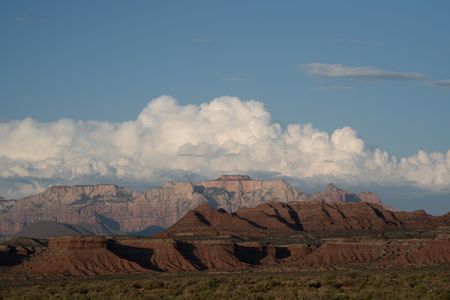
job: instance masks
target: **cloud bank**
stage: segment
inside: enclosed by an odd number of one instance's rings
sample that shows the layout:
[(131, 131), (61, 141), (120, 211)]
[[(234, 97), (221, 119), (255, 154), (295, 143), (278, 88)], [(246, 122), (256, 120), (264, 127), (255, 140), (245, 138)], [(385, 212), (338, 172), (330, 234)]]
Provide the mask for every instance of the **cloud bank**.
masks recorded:
[(270, 114), (262, 103), (254, 100), (244, 101), (234, 97), (221, 97), (200, 105), (180, 105), (171, 96), (162, 96), (150, 102), (134, 120), (118, 123), (70, 120), (66, 119), (47, 123), (28, 118), (24, 120), (0, 123), (0, 196), (17, 197), (30, 194), (45, 188), (48, 184), (90, 182), (158, 183), (168, 178), (181, 179), (207, 178), (224, 173), (275, 174), (301, 180), (332, 178), (337, 182), (344, 182), (356, 185), (361, 182), (382, 185), (394, 184), (434, 190), (450, 190), (450, 150), (446, 153), (420, 151), (412, 157), (397, 158), (380, 149), (369, 149), (353, 128), (347, 127), (340, 128), (330, 133), (315, 128), (310, 124), (291, 124), (284, 128), (272, 122)]

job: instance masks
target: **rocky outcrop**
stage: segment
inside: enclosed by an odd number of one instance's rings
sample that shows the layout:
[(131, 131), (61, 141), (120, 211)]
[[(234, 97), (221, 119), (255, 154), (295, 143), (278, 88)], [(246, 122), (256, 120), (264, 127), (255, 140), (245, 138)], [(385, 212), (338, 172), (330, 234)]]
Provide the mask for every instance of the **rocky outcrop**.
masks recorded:
[(324, 191), (315, 193), (312, 198), (315, 200), (323, 201), (327, 203), (338, 203), (359, 202), (366, 202), (378, 204), (382, 203), (380, 198), (371, 192), (366, 192), (356, 193), (338, 188), (335, 184), (331, 183), (325, 187)]
[(427, 214), (423, 211), (407, 212), (393, 212), (385, 209), (380, 205), (366, 202), (352, 203), (328, 203), (316, 201), (309, 202), (273, 203), (265, 203), (252, 208), (240, 208), (236, 213), (230, 214), (223, 210), (216, 210), (206, 205), (201, 206), (189, 212), (165, 232), (157, 235), (161, 237), (204, 236), (222, 236), (259, 237), (277, 235), (290, 235), (304, 232), (325, 235), (336, 235), (350, 233), (360, 233), (364, 232), (373, 233), (396, 230), (435, 229), (441, 226), (450, 226), (450, 220), (447, 216), (435, 217)]
[(0, 240), (0, 267), (8, 267), (20, 264), (21, 263), (32, 255), (36, 254), (46, 247), (46, 242), (38, 239), (20, 238), (11, 238), (13, 239)]
[(265, 228), (259, 227), (254, 225), (248, 221), (228, 213), (222, 209), (216, 210), (206, 204), (189, 211), (186, 215), (173, 225), (165, 232), (157, 235), (158, 236), (175, 236), (179, 237), (184, 236), (202, 236), (206, 237), (217, 236), (239, 236), (243, 237), (254, 236), (262, 236), (266, 235)]
[[(283, 203), (266, 204), (262, 204), (254, 208), (244, 209), (238, 210), (236, 215), (249, 221), (268, 228), (275, 232), (279, 232), (281, 227), (279, 223), (282, 223), (291, 229), (323, 234), (353, 232), (380, 232), (388, 230), (436, 228), (440, 226), (450, 226), (450, 219), (444, 216), (439, 217), (431, 216), (423, 211), (405, 212), (390, 211), (380, 205), (366, 202), (346, 203), (331, 203), (311, 201), (309, 202), (295, 202), (287, 204)], [(278, 219), (278, 223), (273, 221)], [(285, 228), (283, 232), (288, 232)]]
[(15, 268), (15, 272), (22, 272), (40, 274), (71, 275), (88, 275), (107, 274), (147, 272), (146, 268), (131, 260), (123, 259), (107, 249), (109, 241), (102, 237), (63, 237), (59, 238), (50, 239), (46, 250), (19, 265)]

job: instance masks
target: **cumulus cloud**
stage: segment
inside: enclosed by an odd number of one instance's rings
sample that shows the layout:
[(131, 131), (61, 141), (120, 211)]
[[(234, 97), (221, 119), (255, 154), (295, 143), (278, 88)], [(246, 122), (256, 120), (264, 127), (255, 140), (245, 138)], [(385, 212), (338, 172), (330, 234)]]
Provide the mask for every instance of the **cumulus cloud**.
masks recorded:
[(30, 119), (0, 123), (0, 195), (19, 196), (33, 189), (38, 190), (49, 184), (91, 183), (102, 182), (152, 184), (172, 178), (209, 178), (224, 173), (275, 174), (297, 179), (306, 180), (313, 178), (332, 178), (336, 181), (352, 183), (396, 184), (432, 189), (450, 190), (450, 153), (429, 153), (422, 151), (411, 157), (397, 158), (380, 149), (369, 149), (353, 128), (347, 127), (340, 128), (331, 133), (314, 128), (311, 124), (291, 124), (283, 128), (278, 124), (271, 121), (270, 113), (261, 102), (253, 100), (243, 101), (234, 97), (221, 97), (200, 105), (180, 105), (171, 96), (162, 96), (150, 102), (134, 120), (118, 123), (92, 121), (62, 120), (46, 123)]
[(340, 64), (311, 63), (306, 65), (306, 72), (312, 76), (333, 78), (346, 77), (369, 79), (397, 80), (425, 80), (427, 77), (421, 74), (415, 73), (404, 72), (388, 71), (373, 67), (368, 66), (356, 67), (350, 67)]

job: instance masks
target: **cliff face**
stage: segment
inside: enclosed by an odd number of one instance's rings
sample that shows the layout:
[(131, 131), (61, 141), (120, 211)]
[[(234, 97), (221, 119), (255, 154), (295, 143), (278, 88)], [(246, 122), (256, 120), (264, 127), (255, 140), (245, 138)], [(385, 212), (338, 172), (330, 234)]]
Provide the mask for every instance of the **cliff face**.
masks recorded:
[(215, 180), (193, 183), (175, 183), (169, 182), (159, 188), (152, 189), (142, 192), (135, 192), (119, 186), (107, 184), (75, 186), (53, 186), (42, 193), (15, 201), (0, 200), (0, 234), (13, 234), (20, 231), (26, 226), (39, 221), (48, 221), (72, 224), (79, 224), (96, 233), (140, 232), (152, 226), (168, 227), (174, 223), (190, 210), (202, 204), (209, 204), (216, 208), (223, 208), (230, 212), (236, 211), (240, 206), (247, 206), (251, 207), (263, 203), (273, 201), (287, 202), (294, 201), (301, 201), (311, 198), (308, 194), (300, 192), (290, 186), (283, 180), (266, 181), (262, 180), (252, 180), (248, 176), (226, 175)]
[(374, 193), (370, 192), (352, 193), (354, 192), (344, 190), (331, 183), (326, 186), (324, 191), (313, 194), (313, 199), (329, 203), (366, 202), (380, 204), (382, 203), (380, 199)]
[(0, 213), (8, 211), (9, 209), (15, 205), (16, 201), (17, 200), (7, 200), (1, 197), (0, 198)]
[(113, 221), (107, 222), (108, 217), (113, 215), (118, 217), (127, 210), (128, 203), (132, 201), (136, 196), (136, 194), (126, 189), (113, 185), (102, 185), (68, 186), (54, 186), (37, 195), (24, 198), (16, 201), (14, 205), (0, 214), (1, 234), (12, 234), (18, 232), (28, 225), (41, 221), (51, 221), (72, 224), (83, 224), (97, 232), (108, 232), (108, 230), (114, 231), (117, 227)]
[[(259, 240), (247, 241), (224, 239), (178, 240), (168, 238), (162, 239), (140, 239), (126, 238), (106, 239), (102, 237), (63, 237), (50, 239), (46, 248), (32, 255), (19, 248), (0, 248), (0, 267), (4, 261), (9, 263), (12, 278), (23, 276), (62, 275), (75, 275), (79, 276), (130, 273), (197, 271), (240, 271), (244, 270), (263, 271), (291, 271), (327, 269), (341, 269), (357, 267), (372, 268), (383, 268), (409, 266), (447, 265), (450, 261), (450, 238), (447, 234), (436, 237), (425, 237), (419, 238), (409, 237), (384, 239), (364, 237), (316, 239), (311, 237), (292, 240), (288, 243), (282, 241), (271, 243)], [(9, 259), (13, 254), (17, 257), (16, 262)]]
[(281, 179), (277, 180), (251, 180), (248, 176), (224, 175), (215, 180), (199, 182), (194, 186), (204, 195), (213, 202), (217, 202), (218, 206), (232, 212), (243, 206), (252, 207), (265, 202), (284, 202), (303, 201), (311, 199), (311, 195), (297, 190)]

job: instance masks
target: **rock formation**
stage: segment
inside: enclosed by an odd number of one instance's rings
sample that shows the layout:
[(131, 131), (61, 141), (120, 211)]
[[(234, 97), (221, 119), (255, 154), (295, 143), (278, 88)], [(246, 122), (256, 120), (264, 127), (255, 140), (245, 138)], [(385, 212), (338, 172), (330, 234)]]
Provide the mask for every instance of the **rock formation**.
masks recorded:
[(422, 211), (408, 212), (392, 212), (375, 203), (363, 202), (348, 203), (342, 202), (309, 201), (284, 203), (280, 202), (264, 203), (252, 208), (241, 208), (231, 214), (222, 209), (216, 209), (204, 204), (188, 212), (165, 232), (149, 238), (119, 236), (108, 238), (101, 236), (77, 236), (53, 237), (37, 245), (35, 240), (17, 240), (0, 244), (0, 275), (10, 279), (16, 276), (39, 276), (68, 275), (85, 276), (109, 274), (158, 272), (231, 271), (247, 270), (258, 271), (284, 271), (315, 270), (323, 268), (344, 268), (348, 267), (381, 268), (408, 266), (424, 266), (450, 263), (450, 214), (436, 218)]
[(328, 203), (337, 203), (360, 202), (365, 202), (377, 204), (384, 205), (381, 200), (378, 196), (371, 192), (365, 191), (367, 192), (356, 193), (338, 188), (335, 184), (331, 183), (326, 186), (324, 191), (315, 193), (312, 199), (322, 201)]
[(12, 238), (5, 241), (0, 240), (0, 267), (5, 266), (12, 266), (17, 265), (21, 263), (32, 255), (35, 255), (47, 247), (45, 241), (37, 239), (21, 238)]
[(205, 236), (220, 236), (259, 237), (277, 235), (290, 235), (304, 232), (322, 235), (331, 235), (351, 233), (374, 233), (397, 230), (435, 229), (441, 226), (450, 226), (450, 214), (438, 217), (429, 215), (423, 211), (405, 212), (395, 212), (384, 209), (381, 205), (366, 202), (350, 203), (330, 203), (315, 201), (308, 202), (274, 203), (265, 203), (252, 208), (240, 208), (237, 212), (230, 214), (223, 210), (216, 210), (206, 205), (201, 206), (189, 212), (165, 232), (156, 236), (160, 237)]
[(169, 227), (188, 211), (202, 204), (207, 203), (217, 208), (221, 207), (231, 212), (242, 206), (251, 206), (270, 201), (300, 201), (308, 199), (309, 195), (299, 192), (290, 186), (283, 180), (266, 181), (262, 180), (253, 180), (246, 176), (234, 176), (226, 175), (215, 180), (193, 183), (175, 183), (169, 182), (159, 188), (152, 189), (142, 192), (131, 191), (125, 188), (114, 185), (106, 184), (75, 186), (53, 186), (38, 195), (28, 197), (15, 201), (0, 201), (0, 234), (9, 235), (18, 232), (27, 226), (40, 221), (48, 221), (80, 225), (96, 233), (104, 233), (111, 234), (125, 232), (141, 232), (153, 226)]
[(329, 185), (324, 192), (318, 193), (313, 196), (295, 189), (282, 179), (272, 180), (254, 180), (247, 176), (237, 175), (224, 175), (215, 180), (190, 183), (183, 182), (179, 183), (169, 182), (160, 187), (140, 192), (109, 184), (64, 186), (53, 186), (41, 193), (36, 195), (17, 200), (0, 200), (0, 235), (9, 235), (17, 233), (25, 227), (40, 221), (47, 221), (79, 225), (94, 233), (107, 234), (151, 232), (155, 226), (168, 228), (189, 211), (203, 204), (208, 204), (215, 208), (222, 208), (229, 212), (236, 212), (242, 207), (254, 207), (263, 203), (281, 202), (285, 203), (298, 202), (319, 201), (329, 203), (354, 202), (366, 202), (380, 204), (380, 200), (373, 194), (369, 193), (354, 194), (340, 189), (333, 185)]
[(26, 272), (42, 274), (81, 275), (111, 274), (120, 273), (133, 273), (144, 272), (148, 270), (132, 260), (123, 259), (107, 249), (108, 244), (108, 240), (102, 237), (62, 237), (49, 240), (48, 249), (17, 266), (15, 272)]
[(7, 200), (1, 197), (0, 198), (0, 213), (8, 211), (9, 209), (15, 205), (16, 201), (17, 200)]
[(210, 236), (238, 236), (242, 237), (255, 236), (263, 236), (267, 234), (265, 228), (259, 227), (244, 219), (239, 218), (236, 214), (229, 214), (223, 209), (216, 210), (206, 204), (205, 204), (190, 211), (177, 222), (173, 225), (165, 232), (155, 235), (158, 236)]
[[(361, 236), (346, 238), (305, 239), (298, 241), (292, 239), (279, 242), (269, 242), (261, 240), (248, 241), (225, 239), (193, 239), (189, 240), (124, 238), (106, 239), (102, 237), (67, 237), (50, 239), (46, 249), (23, 261), (18, 261), (17, 265), (4, 269), (3, 275), (0, 267), (0, 275), (10, 277), (21, 276), (64, 275), (75, 275), (79, 276), (127, 273), (160, 272), (225, 271), (251, 270), (258, 271), (285, 271), (314, 270), (326, 268), (345, 268), (357, 266), (367, 268), (380, 268), (406, 266), (423, 266), (450, 263), (450, 237), (449, 233), (428, 237), (381, 238)], [(0, 247), (0, 263), (2, 253)]]

